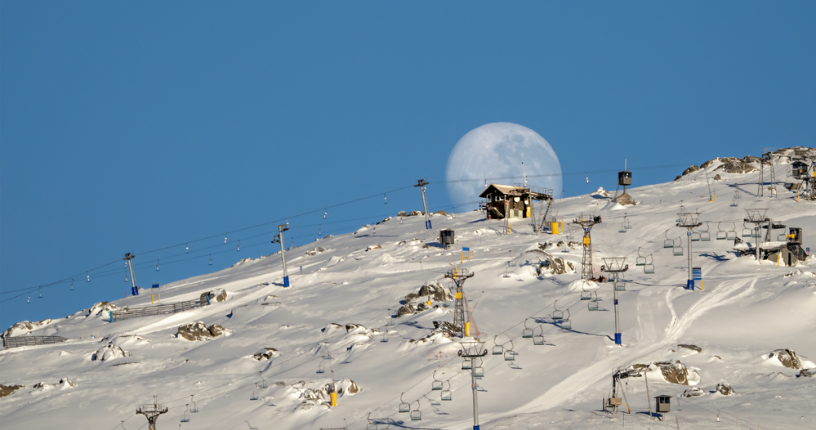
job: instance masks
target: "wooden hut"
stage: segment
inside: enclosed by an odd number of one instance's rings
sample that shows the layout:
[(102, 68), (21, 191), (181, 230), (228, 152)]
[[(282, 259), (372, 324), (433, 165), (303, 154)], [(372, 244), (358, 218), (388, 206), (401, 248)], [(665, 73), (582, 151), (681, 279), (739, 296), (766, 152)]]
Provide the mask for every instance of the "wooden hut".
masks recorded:
[(552, 200), (552, 191), (547, 189), (538, 191), (534, 191), (527, 187), (496, 184), (490, 184), (478, 197), (486, 199), (485, 205), (488, 219), (521, 218), (527, 218), (532, 217), (532, 209), (533, 201)]

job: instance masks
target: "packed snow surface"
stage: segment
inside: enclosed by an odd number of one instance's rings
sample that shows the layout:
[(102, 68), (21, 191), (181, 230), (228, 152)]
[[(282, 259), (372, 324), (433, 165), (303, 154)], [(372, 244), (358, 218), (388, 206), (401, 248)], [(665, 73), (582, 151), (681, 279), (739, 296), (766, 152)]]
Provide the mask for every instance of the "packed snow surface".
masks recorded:
[[(644, 375), (623, 380), (630, 413), (624, 420), (631, 428), (736, 428), (793, 429), (816, 428), (816, 379), (808, 369), (816, 356), (816, 262), (811, 258), (795, 267), (735, 255), (733, 241), (716, 240), (717, 226), (741, 225), (745, 208), (763, 207), (774, 221), (803, 229), (807, 246), (813, 247), (816, 230), (816, 202), (799, 201), (780, 185), (778, 199), (755, 198), (757, 173), (729, 173), (720, 169), (721, 180), (711, 182), (717, 201), (711, 203), (703, 170), (689, 172), (675, 182), (627, 189), (639, 204), (625, 207), (611, 203), (607, 192), (558, 200), (552, 211), (567, 225), (584, 214), (603, 218), (591, 231), (595, 277), (606, 257), (626, 257), (625, 291), (618, 291), (623, 346), (615, 346), (613, 284), (579, 282), (582, 251), (580, 230), (572, 225), (559, 235), (533, 234), (529, 220), (512, 220), (512, 234), (502, 235), (502, 220), (485, 220), (482, 212), (432, 216), (434, 230), (425, 230), (423, 216), (398, 218), (287, 251), (291, 286), (283, 289), (280, 254), (245, 261), (228, 269), (162, 286), (162, 304), (194, 299), (211, 290), (223, 300), (185, 312), (109, 322), (109, 309), (149, 305), (150, 297), (143, 295), (92, 306), (67, 318), (15, 327), (13, 335), (58, 335), (68, 342), (0, 350), (0, 385), (24, 385), (0, 399), (0, 422), (4, 429), (133, 429), (146, 428), (146, 419), (134, 411), (155, 397), (170, 410), (159, 418), (158, 428), (175, 429), (194, 402), (198, 410), (181, 429), (244, 429), (367, 428), (369, 421), (393, 428), (463, 429), (472, 425), (472, 391), (469, 371), (462, 369), (459, 338), (449, 336), (444, 323), (452, 322), (454, 301), (435, 286), (454, 287), (443, 275), (456, 264), (476, 274), (463, 287), (476, 335), (490, 351), (496, 344), (513, 349), (515, 361), (490, 353), (483, 360), (485, 377), (477, 379), (480, 419), (483, 429), (560, 428), (577, 429), (622, 427), (624, 416), (600, 411), (600, 402), (610, 394), (613, 371), (633, 365)], [(711, 240), (692, 242), (693, 265), (703, 268), (703, 290), (686, 291), (688, 252), (685, 230), (675, 226), (681, 202), (686, 210), (697, 210), (711, 232)], [(646, 380), (650, 395), (672, 394), (672, 412), (661, 421), (650, 420)], [(540, 275), (545, 252), (572, 263), (576, 272)], [(199, 324), (219, 332), (190, 342), (177, 333)], [(437, 243), (438, 229), (455, 229), (456, 245), (446, 250)], [(547, 339), (543, 346), (521, 337), (525, 323)], [(568, 330), (553, 319), (555, 300), (572, 322)], [(452, 391), (452, 401), (442, 401), (431, 383), (437, 379)], [(589, 311), (580, 291), (596, 291), (598, 311)], [(654, 262), (655, 274), (647, 274), (637, 263), (638, 251)], [(663, 247), (667, 237), (684, 245), (682, 257)], [(398, 411), (401, 400), (422, 414), (420, 421)], [(329, 407), (331, 378), (338, 381), (337, 407)], [(460, 264), (462, 246), (471, 248), (472, 260)], [(433, 294), (417, 296), (423, 285), (433, 285)], [(737, 207), (731, 205), (734, 190), (741, 191)], [(392, 319), (407, 304), (415, 310)], [(625, 214), (632, 228), (622, 228)]]

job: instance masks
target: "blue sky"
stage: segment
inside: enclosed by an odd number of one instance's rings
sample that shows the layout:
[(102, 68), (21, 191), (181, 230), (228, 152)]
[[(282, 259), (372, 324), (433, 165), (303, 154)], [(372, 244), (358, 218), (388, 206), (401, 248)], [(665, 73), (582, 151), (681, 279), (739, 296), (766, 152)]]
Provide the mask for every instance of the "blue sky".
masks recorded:
[[(242, 258), (274, 252), (269, 226), (232, 233), (224, 246), (222, 236), (193, 243), (189, 258), (181, 245), (147, 255), (143, 252), (316, 210), (320, 212), (290, 219), (296, 244), (306, 244), (320, 233), (343, 232), (401, 210), (419, 209), (421, 201), (415, 187), (389, 194), (387, 206), (379, 194), (429, 179), (428, 200), (433, 209), (451, 205), (443, 180), (448, 155), (458, 139), (472, 129), (490, 122), (512, 122), (531, 128), (548, 140), (560, 158), (566, 195), (585, 194), (600, 185), (614, 188), (614, 173), (591, 173), (588, 186), (582, 173), (618, 169), (626, 157), (638, 185), (672, 180), (683, 168), (648, 169), (653, 166), (698, 164), (716, 156), (758, 155), (762, 147), (816, 146), (816, 25), (816, 4), (812, 2), (474, 2), (9, 2), (0, 2), (0, 294), (1, 301), (17, 294), (7, 292), (49, 283), (119, 259), (125, 251), (136, 252), (138, 284), (163, 283), (226, 267)], [(97, 272), (90, 283), (76, 278), (74, 292), (64, 283), (43, 289), (44, 299), (20, 297), (0, 304), (0, 327), (19, 321), (59, 317), (128, 292), (121, 261)], [(324, 221), (322, 208), (371, 194), (377, 197), (331, 210)], [(169, 262), (155, 272), (156, 258)]]

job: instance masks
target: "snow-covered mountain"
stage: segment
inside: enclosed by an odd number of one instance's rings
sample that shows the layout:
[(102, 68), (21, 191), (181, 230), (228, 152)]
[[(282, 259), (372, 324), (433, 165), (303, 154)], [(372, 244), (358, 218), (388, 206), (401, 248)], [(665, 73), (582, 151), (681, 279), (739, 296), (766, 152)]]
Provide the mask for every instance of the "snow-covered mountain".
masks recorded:
[[(147, 429), (147, 420), (135, 410), (155, 397), (170, 410), (159, 417), (158, 428), (215, 429), (387, 428), (470, 428), (473, 411), (470, 371), (462, 369), (460, 340), (448, 331), (453, 318), (453, 282), (443, 275), (456, 266), (475, 273), (463, 287), (474, 324), (471, 335), (485, 343), (484, 377), (477, 380), (480, 420), (484, 429), (563, 428), (691, 428), (816, 429), (816, 379), (808, 369), (816, 368), (816, 258), (810, 257), (791, 268), (778, 259), (759, 261), (738, 251), (755, 247), (756, 238), (743, 237), (745, 209), (764, 208), (774, 222), (803, 229), (804, 247), (816, 248), (816, 201), (800, 201), (784, 186), (789, 158), (776, 159), (777, 198), (757, 196), (758, 163), (750, 159), (717, 159), (686, 171), (673, 182), (627, 189), (638, 204), (626, 207), (610, 202), (615, 193), (596, 193), (556, 201), (551, 213), (566, 226), (560, 234), (534, 234), (528, 219), (511, 220), (512, 234), (503, 234), (503, 220), (486, 220), (482, 211), (432, 216), (434, 230), (426, 230), (422, 216), (397, 217), (286, 251), (291, 286), (283, 289), (280, 254), (239, 262), (227, 269), (161, 286), (161, 304), (205, 300), (211, 291), (210, 304), (175, 313), (112, 321), (109, 312), (151, 305), (150, 291), (110, 303), (99, 303), (65, 318), (14, 325), (4, 336), (62, 336), (67, 342), (0, 350), (0, 422), (4, 429), (108, 428)], [(583, 215), (602, 217), (592, 231), (594, 274), (599, 277), (604, 258), (626, 257), (625, 290), (618, 292), (622, 346), (614, 345), (613, 283), (581, 283), (581, 231), (570, 223)], [(680, 209), (699, 211), (700, 235), (712, 238), (693, 242), (693, 265), (702, 268), (703, 290), (686, 290), (688, 255), (685, 230), (675, 226)], [(614, 415), (600, 409), (612, 388), (612, 374), (623, 369), (624, 406)], [(660, 421), (649, 418), (656, 394), (672, 395), (672, 411)], [(456, 244), (447, 250), (438, 245), (438, 229), (454, 229)], [(546, 338), (543, 346), (521, 336), (525, 325)], [(452, 401), (443, 401), (432, 384), (436, 379), (452, 392)], [(337, 381), (337, 406), (329, 407), (331, 378)], [(399, 411), (400, 402), (421, 413), (421, 421)], [(597, 295), (598, 311), (591, 311), (581, 294)], [(512, 362), (491, 351), (497, 344), (512, 352)], [(556, 310), (563, 310), (572, 328), (552, 319)], [(682, 257), (663, 245), (666, 240), (683, 245)], [(718, 233), (738, 236), (746, 243), (717, 239)], [(470, 248), (472, 260), (462, 262), (462, 247)], [(636, 262), (654, 264), (653, 274)]]

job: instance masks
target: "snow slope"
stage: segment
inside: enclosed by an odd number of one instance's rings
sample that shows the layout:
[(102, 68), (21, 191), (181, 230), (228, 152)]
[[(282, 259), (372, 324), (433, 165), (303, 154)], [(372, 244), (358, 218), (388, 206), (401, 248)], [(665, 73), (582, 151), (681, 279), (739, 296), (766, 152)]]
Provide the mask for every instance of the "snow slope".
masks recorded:
[[(580, 278), (581, 248), (557, 245), (559, 241), (580, 241), (580, 233), (534, 235), (527, 220), (513, 220), (513, 234), (501, 235), (503, 221), (485, 220), (481, 212), (432, 217), (435, 230), (425, 230), (423, 217), (394, 218), (373, 228), (325, 239), (287, 251), (292, 287), (283, 289), (280, 254), (243, 262), (228, 269), (163, 286), (162, 304), (196, 299), (204, 292), (222, 288), (228, 292), (228, 300), (185, 312), (109, 323), (104, 312), (89, 314), (87, 309), (30, 330), (30, 335), (57, 335), (71, 339), (63, 344), (23, 347), (0, 351), (0, 384), (25, 386), (0, 401), (0, 423), (6, 429), (101, 428), (147, 428), (146, 420), (134, 410), (155, 397), (170, 410), (159, 419), (159, 428), (177, 428), (193, 394), (199, 410), (182, 429), (234, 429), (365, 428), (369, 418), (385, 427), (459, 429), (472, 426), (472, 401), (469, 372), (461, 369), (458, 340), (434, 333), (434, 321), (453, 321), (453, 301), (434, 301), (431, 309), (393, 319), (406, 295), (417, 292), (423, 284), (437, 282), (448, 288), (454, 284), (443, 275), (460, 261), (460, 246), (471, 247), (473, 259), (461, 264), (476, 274), (465, 283), (466, 297), (483, 342), (515, 345), (516, 361), (504, 361), (501, 355), (486, 355), (478, 393), (482, 428), (608, 428), (626, 425), (635, 428), (816, 428), (816, 378), (804, 377), (769, 354), (776, 349), (793, 349), (807, 368), (816, 357), (816, 262), (813, 257), (796, 268), (734, 255), (732, 241), (715, 240), (718, 225), (741, 232), (745, 208), (769, 207), (768, 216), (789, 226), (804, 227), (806, 246), (814, 247), (816, 202), (796, 202), (794, 195), (780, 187), (779, 199), (755, 198), (757, 173), (726, 174), (711, 184), (718, 201), (709, 203), (707, 181), (701, 169), (674, 182), (629, 189), (639, 205), (624, 208), (597, 194), (564, 199), (556, 203), (557, 218), (567, 223), (583, 214), (601, 215), (604, 221), (592, 230), (596, 276), (604, 257), (626, 256), (626, 290), (619, 295), (623, 346), (614, 346), (614, 319), (611, 283), (598, 283), (599, 311), (590, 313), (572, 283)], [(644, 377), (630, 378), (624, 387), (631, 415), (600, 412), (600, 400), (610, 394), (612, 373), (618, 367), (678, 360), (690, 369), (689, 381), (706, 394), (699, 397), (677, 399), (690, 386), (668, 383), (655, 364), (648, 373), (649, 395), (673, 394), (673, 412), (662, 421), (650, 420)], [(711, 228), (711, 242), (693, 242), (693, 257), (704, 273), (704, 291), (686, 291), (687, 254), (678, 258), (662, 245), (666, 238), (686, 237), (674, 223), (682, 199), (684, 208), (698, 211)], [(207, 340), (191, 342), (176, 336), (178, 326), (197, 321), (224, 326), (229, 333)], [(571, 263), (577, 270), (563, 274), (537, 273), (543, 244), (550, 242), (546, 251)], [(332, 371), (343, 390), (336, 407), (330, 409), (325, 392)], [(547, 344), (539, 347), (521, 336), (524, 322), (543, 331)], [(456, 230), (456, 249), (444, 250), (435, 241), (441, 228)], [(569, 309), (573, 329), (564, 331), (552, 319), (556, 299), (559, 309)], [(450, 382), (453, 400), (443, 402), (430, 385), (434, 378)], [(654, 257), (655, 274), (645, 274), (635, 263), (638, 252)], [(113, 302), (117, 307), (149, 305), (150, 296), (142, 295)], [(401, 396), (423, 415), (419, 422), (398, 411)], [(738, 395), (726, 396), (714, 392), (718, 383), (726, 381)], [(740, 190), (739, 207), (730, 206), (734, 190)], [(625, 214), (633, 228), (620, 233)], [(712, 179), (716, 162), (707, 168)], [(428, 298), (413, 299), (414, 307)], [(701, 351), (677, 346), (696, 345)]]

